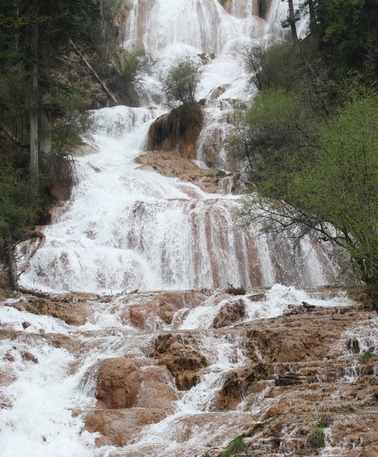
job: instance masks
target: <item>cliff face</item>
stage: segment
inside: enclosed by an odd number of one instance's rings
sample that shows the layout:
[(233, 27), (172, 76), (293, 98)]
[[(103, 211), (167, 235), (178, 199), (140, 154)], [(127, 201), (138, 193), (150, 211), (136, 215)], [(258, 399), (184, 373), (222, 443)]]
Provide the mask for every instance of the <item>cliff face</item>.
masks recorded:
[[(271, 457), (288, 456), (310, 456), (375, 457), (378, 453), (378, 437), (375, 425), (378, 399), (378, 334), (376, 313), (349, 299), (339, 289), (310, 290), (302, 302), (287, 288), (281, 296), (275, 298), (275, 306), (284, 313), (276, 318), (266, 318), (271, 289), (237, 296), (225, 292), (193, 291), (129, 294), (99, 299), (95, 295), (73, 294), (53, 299), (15, 296), (9, 301), (2, 300), (1, 309), (10, 313), (13, 308), (28, 311), (9, 324), (2, 318), (0, 345), (3, 357), (0, 367), (0, 405), (11, 410), (17, 400), (11, 394), (14, 383), (20, 383), (24, 372), (43, 364), (49, 348), (71, 354), (70, 374), (60, 375), (60, 382), (78, 371), (81, 387), (92, 399), (92, 406), (82, 409), (77, 404), (72, 414), (84, 420), (85, 428), (94, 435), (96, 447), (116, 446), (106, 451), (110, 457), (196, 455), (219, 456), (231, 440), (243, 435), (245, 448), (243, 455)], [(41, 325), (41, 315), (55, 317), (55, 326), (61, 328), (64, 320), (68, 332), (46, 330)], [(98, 331), (99, 315), (102, 319), (113, 323)], [(203, 315), (194, 326), (193, 317)], [(90, 326), (78, 328), (86, 321)]]

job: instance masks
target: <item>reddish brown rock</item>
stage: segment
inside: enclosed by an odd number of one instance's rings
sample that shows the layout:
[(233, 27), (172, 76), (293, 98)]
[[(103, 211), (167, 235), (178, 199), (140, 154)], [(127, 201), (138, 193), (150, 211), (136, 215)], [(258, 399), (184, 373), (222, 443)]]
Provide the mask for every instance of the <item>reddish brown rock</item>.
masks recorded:
[(21, 301), (11, 304), (7, 304), (7, 306), (11, 306), (21, 311), (22, 310), (39, 315), (49, 315), (62, 320), (70, 325), (80, 326), (85, 324), (90, 314), (89, 307), (84, 303), (78, 303), (70, 301), (67, 299), (61, 300), (57, 299), (35, 298), (31, 297), (26, 301)]
[(20, 353), (23, 360), (30, 361), (37, 364), (38, 362), (38, 358), (34, 356), (31, 352), (27, 351), (21, 351)]
[[(164, 176), (171, 177), (178, 177), (182, 181), (191, 183), (195, 185), (205, 192), (210, 193), (225, 193), (226, 190), (237, 195), (240, 191), (240, 178), (237, 173), (226, 175), (218, 170), (210, 168), (200, 168), (189, 159), (180, 157), (176, 151), (167, 151), (163, 152), (155, 150), (139, 156), (134, 160), (139, 164), (141, 169), (157, 172)], [(214, 154), (213, 161), (209, 161), (208, 166), (215, 166), (218, 149), (214, 148)], [(193, 198), (197, 196), (192, 188), (183, 189), (187, 194)], [(194, 193), (189, 195), (189, 191)]]
[(196, 159), (196, 144), (203, 125), (203, 113), (200, 103), (192, 103), (186, 104), (174, 109), (169, 113), (160, 117), (153, 122), (149, 130), (147, 150), (177, 151), (181, 157), (189, 159)]
[(200, 370), (208, 365), (208, 361), (194, 348), (197, 344), (194, 338), (189, 335), (173, 335), (169, 333), (160, 335), (155, 339), (154, 346), (154, 350), (155, 357), (159, 357), (159, 363), (165, 365), (175, 378), (176, 386), (179, 390), (187, 390), (196, 385), (200, 379)]
[(144, 408), (150, 408), (155, 409), (160, 408), (168, 414), (168, 412), (173, 413), (174, 409), (173, 402), (179, 399), (179, 396), (173, 386), (174, 380), (168, 369), (160, 366), (144, 367), (140, 372), (142, 381), (139, 388), (137, 397), (136, 406)]
[[(130, 325), (140, 329), (145, 329), (158, 328), (165, 324), (171, 324), (174, 316), (177, 311), (184, 308), (191, 309), (197, 306), (208, 298), (206, 295), (193, 291), (186, 291), (184, 292), (168, 292), (157, 294), (153, 296), (147, 295), (145, 299), (138, 303), (128, 307), (128, 316)], [(127, 324), (127, 316), (123, 315), (123, 322)]]
[(229, 302), (222, 306), (217, 315), (213, 321), (213, 328), (219, 328), (227, 326), (237, 322), (242, 319), (246, 317), (246, 307), (244, 301), (241, 299), (235, 300)]
[(127, 444), (133, 436), (140, 432), (143, 427), (147, 425), (159, 422), (165, 418), (166, 414), (162, 409), (142, 408), (131, 408), (133, 409), (101, 410), (93, 410), (88, 413), (84, 419), (86, 430), (93, 433), (98, 431), (103, 437), (96, 442), (101, 446), (106, 444), (116, 446), (123, 446)]
[(137, 367), (129, 360), (119, 358), (106, 359), (100, 362), (97, 369), (96, 382), (96, 397), (98, 401), (98, 405), (102, 408), (115, 409), (129, 408), (135, 405), (139, 387), (141, 381)]
[(228, 84), (224, 84), (224, 85), (219, 86), (213, 90), (212, 91), (210, 94), (210, 100), (214, 100), (218, 98), (224, 93), (232, 86)]

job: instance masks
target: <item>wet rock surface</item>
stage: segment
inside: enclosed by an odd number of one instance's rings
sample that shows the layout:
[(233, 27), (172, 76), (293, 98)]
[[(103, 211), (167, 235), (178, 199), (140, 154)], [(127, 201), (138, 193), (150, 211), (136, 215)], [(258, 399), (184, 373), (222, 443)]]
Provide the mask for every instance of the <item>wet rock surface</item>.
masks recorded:
[[(168, 457), (202, 455), (219, 457), (229, 442), (240, 435), (244, 436), (245, 450), (239, 455), (259, 457), (301, 456), (346, 457), (372, 457), (378, 455), (376, 421), (378, 406), (378, 326), (377, 313), (357, 303), (347, 307), (340, 299), (340, 306), (328, 308), (310, 304), (311, 300), (288, 304), (279, 317), (251, 319), (251, 305), (262, 312), (265, 306), (266, 293), (262, 290), (235, 297), (220, 291), (194, 291), (137, 293), (95, 301), (85, 301), (86, 323), (94, 323), (95, 314), (111, 316), (120, 324), (99, 329), (86, 327), (81, 330), (72, 324), (69, 334), (38, 331), (30, 316), (23, 314), (15, 332), (10, 325), (0, 327), (0, 348), (9, 340), (10, 348), (2, 353), (3, 367), (0, 371), (0, 404), (2, 408), (11, 408), (13, 399), (6, 391), (18, 378), (16, 366), (28, 371), (43, 363), (43, 353), (37, 351), (42, 344), (69, 352), (74, 357), (69, 371), (74, 374), (80, 367), (82, 357), (89, 353), (99, 354), (99, 359), (83, 374), (81, 387), (92, 400), (92, 407), (74, 412), (82, 418), (85, 430), (96, 435), (96, 447), (113, 446), (119, 448), (106, 454), (112, 457), (163, 455), (165, 443), (139, 443), (143, 434), (151, 434), (150, 426), (162, 427), (159, 437), (170, 433), (181, 450), (165, 451)], [(20, 309), (25, 306), (38, 307), (38, 314), (54, 315), (56, 309), (19, 297), (1, 306)], [(210, 316), (202, 328), (184, 330), (187, 316), (206, 309)], [(199, 396), (199, 411), (188, 414), (179, 413), (179, 403), (195, 394)], [(327, 300), (341, 291), (325, 289), (309, 292), (309, 296)], [(74, 311), (70, 318), (66, 307), (64, 321), (79, 322)], [(223, 358), (228, 358), (230, 369), (223, 368)], [(106, 338), (106, 355), (100, 355)]]
[(162, 115), (153, 122), (149, 128), (147, 146), (147, 150), (176, 151), (182, 158), (192, 159), (196, 159), (196, 143), (202, 129), (204, 116), (202, 107), (200, 103), (193, 102), (185, 104), (173, 109), (167, 114)]
[(110, 409), (117, 409), (128, 408), (134, 405), (136, 399), (138, 388), (140, 384), (140, 378), (137, 367), (131, 361), (126, 359), (115, 358), (113, 359), (106, 359), (99, 364), (96, 376), (97, 380), (96, 385), (96, 398), (100, 407)]
[(46, 298), (30, 297), (25, 300), (22, 299), (9, 305), (12, 306), (20, 311), (25, 311), (33, 314), (42, 315), (49, 315), (61, 320), (68, 324), (77, 326), (84, 325), (89, 317), (90, 309), (83, 301), (89, 298), (83, 294), (75, 294), (77, 295), (67, 296), (62, 299), (58, 298)]
[(221, 171), (210, 168), (202, 168), (197, 165), (187, 158), (180, 157), (176, 151), (167, 151), (163, 152), (155, 150), (135, 158), (136, 163), (140, 164), (140, 169), (154, 171), (159, 173), (165, 176), (174, 178), (179, 177), (182, 181), (194, 184), (203, 191), (209, 193), (224, 193), (228, 192), (234, 194), (238, 194), (240, 190), (240, 182), (238, 174), (226, 174)]

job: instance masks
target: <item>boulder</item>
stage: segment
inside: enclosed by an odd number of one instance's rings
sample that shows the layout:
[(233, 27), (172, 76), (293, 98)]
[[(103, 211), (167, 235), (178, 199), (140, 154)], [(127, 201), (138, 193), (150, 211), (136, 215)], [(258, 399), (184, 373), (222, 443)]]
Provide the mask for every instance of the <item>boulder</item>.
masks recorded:
[(224, 327), (235, 323), (242, 319), (244, 319), (246, 315), (246, 307), (244, 301), (241, 299), (237, 300), (234, 300), (227, 303), (221, 307), (217, 315), (213, 321), (213, 328), (219, 328)]
[(96, 397), (100, 408), (116, 409), (129, 408), (135, 405), (139, 388), (141, 381), (138, 369), (130, 360), (119, 358), (110, 358), (100, 362), (97, 368), (96, 381)]
[(155, 339), (154, 346), (154, 351), (151, 353), (157, 358), (159, 358), (159, 364), (164, 364), (172, 374), (176, 383), (176, 387), (180, 390), (188, 390), (199, 382), (200, 378), (200, 370), (208, 366), (208, 360), (193, 348), (198, 344), (190, 335), (185, 336), (179, 335), (173, 335), (169, 333), (160, 335)]
[(131, 409), (93, 410), (86, 414), (84, 421), (86, 430), (92, 433), (100, 433), (101, 437), (96, 440), (98, 446), (110, 445), (117, 446), (125, 446), (137, 433), (141, 431), (144, 426), (159, 422), (166, 417), (165, 411), (161, 409), (141, 408), (133, 408)]
[[(181, 309), (191, 309), (197, 306), (207, 299), (208, 297), (200, 292), (188, 291), (183, 292), (168, 292), (157, 294), (152, 296), (148, 295), (145, 300), (128, 307), (129, 317), (129, 322), (132, 326), (143, 330), (147, 329), (160, 328), (164, 324), (168, 325), (172, 324), (175, 313)], [(122, 322), (127, 323), (127, 318), (124, 318)]]
[(174, 109), (169, 113), (159, 117), (150, 127), (148, 134), (147, 150), (177, 151), (179, 156), (188, 159), (196, 159), (196, 146), (203, 124), (203, 114), (201, 105), (198, 103), (188, 103)]
[(155, 409), (161, 408), (163, 410), (168, 414), (174, 411), (173, 402), (179, 399), (179, 395), (174, 387), (174, 380), (171, 374), (166, 367), (158, 366), (144, 367), (140, 373), (142, 381), (139, 388), (136, 404), (137, 407)]
[(90, 310), (86, 303), (73, 301), (68, 301), (71, 299), (54, 299), (44, 298), (30, 297), (25, 301), (7, 304), (19, 310), (29, 312), (38, 315), (49, 315), (65, 322), (70, 325), (80, 326), (85, 324), (90, 314)]
[[(140, 169), (158, 172), (163, 176), (172, 177), (176, 177), (183, 181), (191, 183), (195, 185), (205, 192), (210, 193), (224, 193), (225, 188), (234, 194), (240, 193), (240, 177), (238, 173), (224, 175), (222, 171), (210, 168), (201, 168), (194, 163), (190, 159), (179, 156), (177, 151), (171, 151), (167, 150), (163, 152), (158, 150), (153, 150), (136, 158), (135, 162), (140, 164)], [(188, 196), (195, 197), (194, 190), (183, 184), (181, 188), (187, 193), (191, 191), (194, 194)], [(216, 161), (214, 157), (214, 161), (208, 161), (208, 165), (215, 165)], [(212, 151), (215, 158), (219, 149)]]

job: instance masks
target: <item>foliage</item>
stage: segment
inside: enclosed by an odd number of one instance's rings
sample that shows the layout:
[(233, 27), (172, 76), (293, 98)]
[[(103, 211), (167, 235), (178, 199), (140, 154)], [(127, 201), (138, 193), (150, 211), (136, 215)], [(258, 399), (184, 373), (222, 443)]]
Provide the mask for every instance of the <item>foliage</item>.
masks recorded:
[(9, 139), (3, 133), (0, 136), (0, 239), (0, 245), (3, 247), (6, 240), (10, 238), (15, 239), (21, 238), (25, 235), (24, 228), (34, 226), (40, 215), (40, 197), (29, 174), (28, 167), (27, 156), (21, 148), (14, 147)]
[(195, 96), (199, 82), (200, 82), (201, 72), (200, 65), (193, 61), (186, 59), (178, 60), (170, 68), (162, 81), (163, 89), (166, 99), (169, 104), (174, 104), (178, 102), (182, 104), (189, 104), (195, 102)]
[(320, 25), (320, 47), (327, 57), (329, 62), (343, 74), (353, 69), (354, 70), (366, 72), (367, 76), (376, 77), (378, 69), (378, 6), (376, 0), (319, 0), (318, 17)]
[(18, 146), (7, 137), (4, 133), (0, 133), (0, 248), (3, 248), (6, 240), (11, 239), (15, 242), (28, 236), (28, 231), (33, 229), (35, 225), (44, 222), (45, 212), (55, 200), (52, 189), (59, 185), (68, 192), (73, 183), (73, 172), (72, 167), (65, 157), (52, 154), (42, 162), (41, 173), (38, 180), (30, 173), (28, 165), (28, 152), (26, 148)]
[(223, 453), (221, 453), (219, 457), (231, 457), (235, 455), (244, 451), (245, 449), (244, 437), (245, 436), (241, 435), (236, 438), (230, 442), (226, 449)]
[[(301, 147), (300, 143), (289, 142), (287, 148), (282, 147), (276, 152), (273, 146), (270, 154), (263, 151), (254, 162), (257, 188), (262, 196), (278, 199), (268, 210), (269, 216), (267, 227), (289, 231), (297, 236), (301, 236), (311, 230), (316, 231), (325, 240), (329, 240), (345, 249), (349, 253), (359, 277), (367, 284), (374, 295), (378, 294), (378, 225), (377, 221), (378, 207), (378, 139), (376, 133), (378, 122), (378, 99), (376, 94), (362, 91), (352, 91), (348, 100), (337, 116), (319, 129), (314, 147)], [(277, 118), (280, 118), (281, 100), (277, 108)], [(282, 139), (287, 139), (285, 135), (281, 132)], [(293, 106), (288, 105), (289, 113)]]
[[(65, 81), (57, 76), (62, 68), (61, 58), (69, 53), (69, 43), (71, 39), (82, 45), (91, 43), (90, 27), (98, 12), (99, 0), (0, 0), (0, 126), (1, 130), (0, 143), (0, 242), (5, 253), (12, 253), (15, 243), (27, 236), (28, 230), (47, 220), (47, 210), (57, 197), (55, 190), (59, 187), (69, 189), (72, 184), (72, 165), (61, 153), (67, 149), (71, 140), (77, 141), (78, 122), (74, 120), (82, 108), (85, 95), (71, 85), (67, 75)], [(50, 133), (53, 133), (53, 149), (48, 157), (43, 157), (38, 175), (29, 170), (28, 149), (36, 151), (38, 157), (38, 142), (42, 151), (46, 152), (42, 145), (50, 144)], [(31, 128), (33, 116), (33, 126), (39, 125), (39, 131)]]
[(122, 103), (128, 106), (139, 106), (140, 102), (138, 93), (143, 93), (143, 76), (149, 73), (152, 63), (150, 59), (144, 56), (135, 56), (126, 50), (119, 47), (115, 47), (113, 53), (115, 64), (112, 68), (112, 74), (110, 74), (108, 78), (109, 82), (108, 86), (118, 97)]
[(360, 363), (365, 363), (369, 361), (373, 356), (373, 353), (369, 350), (364, 350), (362, 354), (360, 355), (358, 360), (359, 360)]
[(313, 151), (317, 143), (317, 126), (319, 121), (316, 116), (296, 93), (292, 92), (288, 93), (280, 89), (262, 91), (254, 100), (252, 108), (246, 112), (244, 122), (238, 132), (238, 143), (239, 153), (247, 159), (250, 172), (253, 178), (258, 180), (261, 192), (265, 195), (274, 198), (279, 196), (287, 184), (291, 180), (290, 173), (301, 168), (304, 162), (312, 160)]
[[(311, 20), (317, 18), (312, 30), (314, 40), (306, 40), (300, 43), (300, 53), (290, 60), (290, 45), (285, 51), (285, 42), (271, 46), (251, 48), (246, 54), (246, 65), (254, 73), (251, 80), (260, 92), (238, 126), (234, 143), (238, 152), (246, 161), (251, 181), (258, 192), (257, 203), (266, 210), (263, 225), (266, 230), (279, 230), (297, 238), (311, 231), (324, 241), (330, 241), (344, 249), (350, 255), (356, 275), (365, 283), (374, 297), (378, 295), (377, 179), (378, 180), (376, 126), (378, 121), (377, 96), (374, 88), (377, 68), (378, 5), (368, 0), (347, 0), (348, 5), (338, 0), (310, 1), (300, 3), (298, 14), (303, 14), (305, 5), (310, 10)], [(249, 213), (251, 207), (247, 205), (246, 211), (251, 219), (262, 218), (262, 213)], [(290, 72), (284, 68), (285, 59), (289, 62)]]
[(22, 141), (27, 139), (28, 135), (27, 122), (28, 124), (28, 106), (25, 102), (28, 98), (28, 89), (25, 83), (25, 77), (18, 67), (9, 69), (7, 73), (0, 77), (0, 125), (2, 129), (6, 131), (11, 138)]
[(309, 438), (310, 442), (313, 447), (318, 448), (324, 447), (325, 443), (325, 439), (324, 428), (318, 425), (312, 429), (312, 430), (309, 436)]
[(299, 74), (298, 70), (299, 66), (299, 56), (293, 52), (292, 46), (287, 39), (271, 43), (255, 44), (249, 45), (244, 49), (243, 54), (245, 64), (248, 70), (252, 72), (251, 82), (255, 85), (258, 90), (273, 89), (281, 88), (287, 90), (292, 90), (295, 83), (299, 78)]
[(232, 284), (228, 284), (228, 288), (224, 291), (228, 294), (233, 295), (245, 295), (246, 293), (246, 288), (243, 286), (237, 287), (235, 288)]

